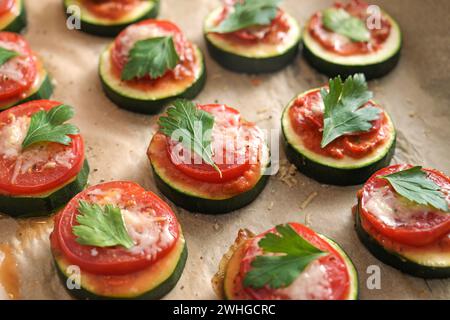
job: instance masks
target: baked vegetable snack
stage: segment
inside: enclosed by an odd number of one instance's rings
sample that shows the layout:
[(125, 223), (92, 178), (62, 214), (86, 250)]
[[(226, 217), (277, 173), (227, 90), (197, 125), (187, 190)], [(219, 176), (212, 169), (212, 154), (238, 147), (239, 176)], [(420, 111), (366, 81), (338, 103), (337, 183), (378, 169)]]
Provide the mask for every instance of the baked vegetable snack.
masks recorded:
[(36, 100), (12, 108), (0, 113), (0, 212), (13, 216), (28, 216), (47, 215), (52, 213), (67, 203), (71, 198), (85, 187), (89, 172), (89, 167), (85, 157), (83, 138), (79, 133), (78, 128), (71, 124), (66, 123), (73, 115), (73, 108), (55, 101), (43, 100)]
[(343, 82), (340, 77), (330, 80), (328, 87), (314, 89), (301, 94), (294, 98), (285, 109), (282, 116), (282, 127), (287, 157), (304, 174), (322, 183), (337, 185), (351, 185), (362, 184), (377, 170), (389, 165), (395, 150), (396, 132), (390, 116), (372, 98), (373, 94), (369, 91), (363, 75), (359, 74), (348, 78)]
[(443, 173), (433, 169), (425, 169), (402, 164), (390, 166), (377, 172), (372, 176), (358, 193), (358, 203), (355, 208), (356, 230), (361, 241), (374, 256), (385, 263), (414, 276), (426, 278), (450, 278), (450, 214), (449, 210), (450, 198), (450, 178)]
[(248, 230), (240, 230), (235, 242), (221, 260), (219, 270), (213, 279), (213, 286), (219, 297), (230, 300), (358, 300), (358, 277), (357, 272), (352, 262), (340, 246), (328, 238), (319, 234), (299, 223), (291, 223), (283, 225), (279, 225), (257, 236)]
[(345, 4), (338, 2), (332, 7), (316, 13), (311, 17), (303, 31), (304, 56), (314, 68), (327, 75), (333, 77), (339, 75), (345, 77), (357, 73), (364, 73), (367, 79), (379, 78), (390, 72), (398, 63), (402, 46), (402, 33), (396, 21), (377, 6), (372, 6), (361, 0), (352, 0)]
[(160, 118), (159, 123), (160, 129), (153, 137), (147, 152), (158, 188), (172, 201), (177, 205), (191, 211), (212, 214), (229, 212), (240, 208), (250, 203), (256, 198), (266, 185), (268, 178), (267, 172), (270, 165), (269, 153), (261, 130), (254, 124), (243, 119), (238, 111), (225, 105), (219, 104), (198, 105), (186, 100), (176, 100), (173, 107), (168, 109), (167, 115)]
[(51, 96), (53, 89), (50, 79), (41, 61), (31, 49), (25, 39), (21, 36), (15, 33), (7, 32), (0, 32), (0, 111), (28, 101), (42, 99), (47, 99)]
[(175, 98), (181, 97), (186, 98), (194, 98), (202, 89), (205, 83), (206, 74), (203, 56), (198, 47), (187, 40), (179, 28), (169, 21), (149, 19), (130, 26), (120, 33), (113, 43), (103, 52), (100, 58), (99, 72), (104, 91), (111, 101), (123, 108), (136, 112), (152, 114), (159, 112), (164, 106)]
[(224, 67), (233, 71), (248, 73), (265, 73), (278, 71), (292, 62), (298, 53), (301, 34), (300, 29), (295, 19), (279, 7), (280, 0), (226, 0), (224, 5), (211, 12), (207, 17), (204, 23), (204, 36), (211, 56)]
[[(154, 194), (131, 182), (110, 182), (90, 187), (73, 198), (61, 212), (56, 216), (54, 229), (50, 237), (51, 249), (58, 272), (69, 293), (75, 297), (83, 299), (159, 299), (169, 292), (176, 284), (182, 274), (187, 257), (187, 249), (181, 228), (174, 213), (168, 205)], [(67, 287), (67, 281), (71, 274), (73, 266), (78, 266), (80, 275), (79, 287)]]
[(26, 12), (24, 0), (4, 0), (0, 2), (0, 31), (6, 31), (19, 33), (23, 31), (27, 24)]
[(159, 12), (160, 0), (64, 0), (64, 9), (67, 15), (73, 15), (75, 12), (71, 10), (71, 6), (77, 6), (80, 14), (80, 26), (81, 30), (87, 33), (99, 36), (108, 37), (113, 37), (120, 33), (123, 29), (132, 24), (150, 18), (156, 18)]

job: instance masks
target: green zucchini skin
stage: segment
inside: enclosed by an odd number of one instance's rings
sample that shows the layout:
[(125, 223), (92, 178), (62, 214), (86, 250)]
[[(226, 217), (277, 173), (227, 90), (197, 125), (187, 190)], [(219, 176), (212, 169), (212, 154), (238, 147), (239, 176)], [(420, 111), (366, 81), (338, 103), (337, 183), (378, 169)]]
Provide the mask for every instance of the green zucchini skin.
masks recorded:
[(389, 165), (395, 152), (395, 148), (396, 144), (395, 140), (389, 150), (384, 157), (377, 161), (361, 168), (347, 169), (336, 168), (320, 164), (315, 162), (301, 154), (288, 142), (283, 131), (285, 152), (289, 161), (294, 164), (301, 173), (321, 183), (340, 186), (349, 186), (362, 184), (368, 180), (373, 173)]
[(194, 99), (200, 92), (203, 89), (206, 82), (206, 68), (203, 60), (202, 72), (201, 76), (188, 88), (181, 94), (157, 100), (146, 100), (134, 99), (120, 94), (111, 88), (103, 78), (99, 72), (103, 90), (105, 94), (113, 103), (122, 108), (133, 112), (145, 114), (158, 114), (164, 107), (177, 98)]
[(75, 298), (85, 300), (111, 300), (115, 299), (122, 300), (156, 300), (160, 299), (170, 292), (176, 285), (180, 278), (182, 274), (187, 260), (188, 254), (186, 243), (181, 255), (178, 263), (172, 275), (157, 287), (141, 295), (131, 298), (118, 298), (102, 296), (96, 294), (83, 288), (76, 290), (69, 290), (65, 284), (67, 283), (67, 277), (57, 264), (54, 257), (53, 258), (57, 273), (64, 286), (69, 294)]
[(87, 160), (85, 160), (82, 170), (80, 171), (75, 180), (67, 185), (47, 196), (42, 198), (20, 197), (13, 197), (0, 195), (0, 212), (7, 214), (13, 217), (30, 217), (50, 215), (67, 203), (74, 196), (83, 190), (86, 186), (90, 169)]
[(205, 36), (207, 47), (211, 57), (223, 67), (235, 72), (253, 74), (270, 73), (278, 71), (284, 68), (293, 62), (297, 56), (299, 51), (299, 44), (300, 40), (293, 46), (281, 55), (267, 58), (250, 58), (228, 52), (221, 49), (216, 46)]
[(208, 199), (197, 197), (183, 193), (183, 192), (174, 188), (165, 182), (157, 173), (152, 164), (153, 173), (155, 181), (158, 188), (164, 195), (176, 205), (189, 211), (212, 215), (217, 214), (224, 214), (241, 208), (253, 202), (266, 186), (269, 179), (269, 175), (263, 175), (255, 186), (250, 190), (228, 199), (218, 200)]
[(303, 44), (303, 54), (308, 63), (315, 69), (329, 77), (333, 77), (340, 76), (344, 79), (357, 73), (363, 73), (368, 80), (380, 78), (391, 72), (397, 65), (399, 61), (401, 53), (401, 46), (397, 53), (387, 60), (375, 64), (363, 65), (342, 65), (334, 63), (331, 61), (324, 60), (313, 54), (305, 44)]
[(11, 32), (20, 33), (27, 27), (27, 17), (26, 8), (24, 2), (24, 0), (22, 0), (22, 4), (20, 9), (20, 13), (9, 25), (5, 27), (2, 31), (7, 31)]
[(450, 277), (450, 267), (439, 268), (421, 265), (385, 248), (369, 234), (364, 230), (361, 224), (359, 211), (357, 205), (357, 209), (355, 213), (355, 229), (360, 240), (373, 256), (384, 263), (389, 265), (407, 274), (417, 277), (429, 279), (441, 279)]
[[(97, 36), (102, 37), (113, 37), (117, 36), (120, 32), (128, 26), (135, 23), (146, 19), (155, 18), (158, 16), (160, 8), (160, 1), (158, 0), (150, 11), (146, 14), (142, 16), (138, 19), (127, 23), (115, 25), (108, 25), (110, 26), (96, 24), (81, 20), (80, 26), (80, 30), (86, 33)], [(67, 6), (64, 0), (64, 11), (69, 18), (70, 14), (67, 11)]]
[(25, 98), (14, 104), (4, 107), (0, 106), (0, 111), (5, 110), (14, 106), (15, 106), (31, 101), (35, 100), (48, 99), (52, 96), (53, 92), (53, 84), (52, 86), (50, 75), (49, 77), (48, 73), (40, 88), (33, 94)]

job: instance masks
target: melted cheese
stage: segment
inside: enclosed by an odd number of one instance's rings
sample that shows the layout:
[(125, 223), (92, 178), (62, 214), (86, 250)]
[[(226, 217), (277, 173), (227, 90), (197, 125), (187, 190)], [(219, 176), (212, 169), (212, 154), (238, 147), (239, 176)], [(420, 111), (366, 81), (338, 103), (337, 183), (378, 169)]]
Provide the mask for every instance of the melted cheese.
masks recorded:
[(0, 128), (0, 157), (9, 160), (15, 161), (11, 182), (15, 183), (18, 176), (36, 169), (38, 165), (41, 170), (53, 169), (57, 166), (62, 166), (67, 168), (71, 167), (73, 161), (76, 157), (71, 148), (63, 148), (57, 152), (48, 145), (40, 144), (34, 144), (22, 151), (22, 143), (27, 133), (31, 119), (27, 116), (16, 117), (11, 113), (9, 123)]
[(372, 190), (364, 206), (370, 213), (374, 215), (385, 224), (392, 227), (396, 227), (408, 225), (422, 224), (424, 220), (427, 221), (427, 216), (431, 214), (431, 213), (436, 214), (448, 215), (447, 214), (423, 205), (419, 205), (397, 195), (392, 190), (388, 185), (383, 187)]
[[(114, 189), (106, 190), (94, 189), (88, 194), (94, 202), (100, 205), (110, 204), (119, 207), (121, 210), (128, 233), (135, 244), (129, 251), (134, 254), (139, 255), (145, 255), (148, 260), (153, 260), (157, 254), (172, 244), (175, 239), (173, 234), (170, 231), (170, 223), (166, 217), (157, 217), (155, 211), (150, 208), (140, 206), (134, 203), (126, 203), (126, 207), (122, 200), (121, 189)], [(91, 255), (95, 256), (95, 252), (91, 252)]]
[(329, 281), (326, 268), (316, 260), (310, 264), (290, 286), (286, 288), (277, 290), (281, 294), (285, 295), (293, 300), (323, 300), (333, 296), (333, 292), (330, 281)]

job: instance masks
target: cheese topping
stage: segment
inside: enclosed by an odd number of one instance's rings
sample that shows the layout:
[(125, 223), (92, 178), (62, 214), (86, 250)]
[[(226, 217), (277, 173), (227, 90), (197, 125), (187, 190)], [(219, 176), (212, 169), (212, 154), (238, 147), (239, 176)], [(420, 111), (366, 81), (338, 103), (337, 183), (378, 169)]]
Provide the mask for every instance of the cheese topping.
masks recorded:
[(326, 267), (321, 264), (318, 260), (316, 260), (308, 265), (308, 266), (300, 275), (289, 287), (277, 290), (280, 294), (285, 295), (290, 299), (295, 300), (323, 300), (328, 299), (333, 296), (333, 291), (327, 273)]
[(156, 258), (157, 254), (172, 244), (175, 239), (175, 237), (170, 230), (170, 221), (165, 217), (158, 217), (155, 211), (151, 208), (151, 204), (146, 206), (138, 204), (134, 201), (122, 201), (122, 189), (112, 189), (106, 190), (94, 189), (87, 194), (92, 201), (100, 205), (110, 204), (119, 207), (123, 216), (127, 231), (135, 245), (129, 251), (134, 254), (139, 255), (144, 254), (148, 260), (152, 260)]
[(11, 182), (15, 183), (19, 175), (34, 171), (42, 171), (55, 168), (60, 165), (67, 168), (71, 168), (73, 162), (76, 157), (72, 149), (61, 145), (56, 146), (49, 144), (34, 144), (22, 151), (22, 143), (27, 134), (30, 123), (30, 117), (26, 116), (15, 117), (13, 113), (9, 113), (10, 122), (0, 127), (0, 157), (7, 160), (15, 161)]
[[(392, 227), (398, 227), (422, 224), (429, 220), (428, 216), (433, 214), (446, 215), (448, 214), (426, 206), (414, 203), (398, 195), (388, 186), (384, 186), (384, 187), (373, 189), (364, 206), (370, 213), (374, 215), (386, 225)], [(450, 191), (449, 187), (442, 187), (447, 190), (443, 192), (447, 194), (447, 201), (450, 201), (449, 197)]]

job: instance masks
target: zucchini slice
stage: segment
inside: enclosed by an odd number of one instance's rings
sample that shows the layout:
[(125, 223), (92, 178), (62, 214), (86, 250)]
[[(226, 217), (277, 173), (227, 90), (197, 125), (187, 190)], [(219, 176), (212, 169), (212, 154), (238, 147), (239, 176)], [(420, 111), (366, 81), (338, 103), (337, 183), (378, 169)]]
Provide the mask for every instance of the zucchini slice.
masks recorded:
[(355, 159), (348, 157), (341, 159), (336, 159), (317, 154), (311, 151), (305, 147), (293, 128), (290, 120), (289, 111), (292, 106), (297, 99), (315, 90), (314, 89), (301, 94), (293, 99), (288, 105), (283, 112), (282, 119), (282, 128), (285, 150), (288, 160), (296, 166), (301, 173), (322, 183), (345, 186), (362, 184), (375, 172), (380, 169), (389, 165), (395, 151), (396, 139), (396, 132), (392, 121), (388, 114), (385, 112), (389, 125), (390, 137), (372, 153), (360, 159)]
[(30, 101), (34, 100), (49, 99), (53, 92), (53, 86), (50, 77), (40, 61), (38, 59), (38, 73), (37, 78), (35, 82), (24, 94), (25, 98), (15, 98), (0, 102), (0, 111), (5, 110), (14, 106)]
[(287, 18), (291, 29), (283, 43), (278, 45), (263, 43), (251, 44), (241, 44), (225, 39), (219, 35), (214, 33), (208, 32), (211, 28), (218, 15), (221, 14), (222, 8), (220, 7), (209, 14), (205, 20), (204, 25), (204, 36), (210, 55), (223, 67), (236, 72), (255, 74), (260, 73), (268, 73), (277, 71), (292, 63), (298, 53), (301, 34), (300, 29), (295, 19), (286, 13)]
[(31, 197), (16, 197), (0, 195), (0, 211), (14, 217), (23, 217), (48, 215), (55, 212), (69, 201), (74, 196), (84, 189), (87, 183), (89, 172), (89, 166), (86, 159), (82, 169), (76, 177), (65, 185), (58, 189), (44, 195), (34, 195)]
[(135, 112), (147, 114), (156, 114), (166, 105), (173, 100), (177, 98), (182, 98), (191, 99), (195, 98), (204, 87), (206, 80), (206, 71), (203, 56), (199, 48), (194, 45), (198, 66), (196, 70), (194, 81), (178, 84), (173, 84), (163, 89), (165, 90), (142, 91), (128, 85), (118, 77), (111, 72), (111, 61), (110, 56), (111, 46), (106, 49), (100, 57), (99, 70), (100, 77), (103, 89), (107, 97), (119, 107)]
[[(133, 290), (122, 293), (117, 292), (113, 295), (106, 295), (98, 290), (103, 286), (99, 276), (85, 272), (81, 274), (81, 289), (70, 289), (65, 285), (67, 292), (74, 297), (80, 299), (104, 300), (117, 299), (144, 300), (156, 300), (162, 298), (174, 288), (181, 276), (185, 266), (188, 254), (187, 247), (182, 236), (181, 237), (171, 252), (159, 261), (147, 269), (136, 273), (133, 277), (127, 277), (128, 279), (133, 278)], [(67, 284), (70, 276), (68, 267), (72, 264), (52, 249), (54, 262), (59, 276), (63, 284)], [(103, 288), (103, 290), (108, 290), (108, 288)], [(114, 276), (109, 277), (114, 279)]]
[(303, 45), (303, 51), (305, 59), (309, 62), (309, 64), (320, 72), (330, 77), (334, 77), (339, 75), (344, 78), (357, 73), (361, 73), (365, 74), (366, 79), (370, 79), (379, 78), (387, 74), (396, 67), (399, 61), (402, 47), (402, 34), (399, 25), (394, 19), (384, 12), (383, 15), (388, 19), (392, 26), (390, 35), (381, 49), (374, 53), (349, 56), (343, 56), (324, 49), (310, 34), (307, 27), (304, 28), (302, 37)]
[[(242, 260), (244, 256), (245, 242), (246, 240), (255, 236), (251, 231), (245, 229), (240, 231), (236, 240), (227, 253), (223, 257), (220, 263), (219, 272), (214, 276), (213, 281), (217, 286), (215, 289), (220, 298), (228, 300), (238, 300), (243, 298), (241, 297), (236, 297), (234, 293), (235, 279), (238, 274), (239, 274)], [(341, 247), (335, 242), (329, 238), (319, 234), (317, 234), (338, 252), (345, 262), (348, 272), (350, 280), (350, 289), (345, 300), (358, 300), (359, 296), (359, 283), (357, 271), (352, 261)]]
[(27, 18), (25, 5), (23, 0), (14, 0), (13, 9), (9, 12), (3, 15), (0, 19), (0, 31), (7, 31), (11, 32), (20, 33), (26, 28), (27, 24)]
[(70, 6), (75, 5), (81, 8), (81, 22), (80, 27), (82, 31), (93, 35), (105, 37), (113, 37), (120, 33), (125, 28), (130, 25), (139, 21), (151, 18), (156, 18), (159, 12), (160, 4), (160, 0), (148, 0), (143, 2), (131, 12), (122, 17), (118, 20), (114, 20), (105, 18), (98, 17), (90, 12), (85, 8), (80, 0), (64, 0), (64, 10), (69, 17), (71, 14), (68, 9)]
[(363, 228), (359, 211), (359, 203), (356, 207), (355, 218), (355, 226), (357, 234), (360, 240), (369, 251), (379, 260), (403, 272), (416, 277), (425, 278), (450, 278), (450, 253), (443, 253), (438, 250), (431, 251), (427, 251), (423, 249), (408, 247), (403, 248), (401, 252), (394, 251), (385, 247), (379, 242)]

